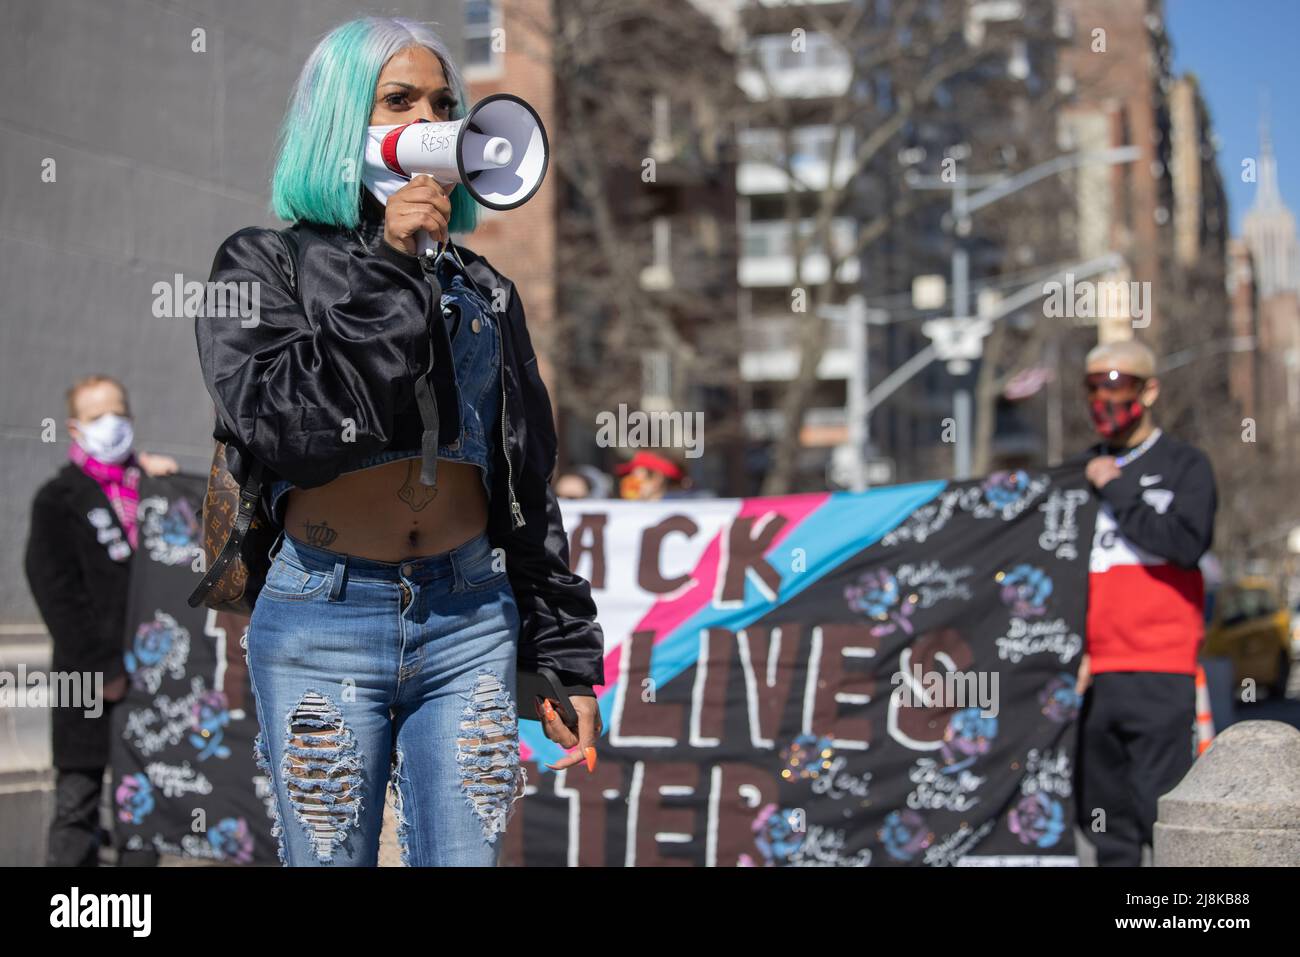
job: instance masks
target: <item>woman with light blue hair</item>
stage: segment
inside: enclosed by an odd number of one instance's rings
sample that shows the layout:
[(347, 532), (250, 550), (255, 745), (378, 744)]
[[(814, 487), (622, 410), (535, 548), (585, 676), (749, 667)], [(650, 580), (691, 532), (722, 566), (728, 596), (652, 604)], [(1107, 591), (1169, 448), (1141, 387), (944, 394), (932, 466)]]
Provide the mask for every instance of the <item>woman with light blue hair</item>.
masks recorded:
[[(467, 114), (462, 79), (440, 37), (427, 25), (409, 20), (369, 17), (345, 23), (324, 37), (309, 57), (299, 77), (280, 132), (279, 152), (272, 181), (272, 206), (276, 216), (289, 221), (303, 220), (348, 227), (357, 226), (360, 216), (356, 186), (363, 168), (368, 125), (397, 124), (421, 120), (442, 121), (460, 119)], [(477, 226), (477, 206), (461, 185), (451, 189), (450, 231), (469, 233)], [(415, 88), (410, 80), (423, 78), (432, 89)], [(421, 109), (417, 93), (426, 94), (428, 109)], [(382, 68), (385, 72), (383, 86), (376, 89)]]
[[(367, 135), (401, 124), (450, 121), (465, 116), (462, 80), (440, 38), (425, 24), (373, 16), (344, 23), (322, 39), (301, 70), (282, 128), (272, 184), (272, 209), (293, 225), (283, 230), (244, 228), (227, 239), (216, 254), (211, 281), (257, 285), (255, 321), (200, 316), (195, 329), (205, 382), (219, 412), (216, 430), (235, 482), (259, 484), (259, 519), (280, 532), (268, 555), (248, 558), (269, 560), (244, 643), (260, 728), (255, 755), (272, 782), (280, 859), (288, 865), (376, 864), (386, 789), (392, 784), (402, 859), (409, 865), (490, 865), (498, 862), (502, 834), (527, 781), (518, 740), (518, 675), (549, 669), (560, 689), (533, 701), (547, 738), (571, 752), (549, 767), (594, 766), (601, 721), (593, 687), (602, 684), (604, 643), (588, 583), (570, 571), (567, 540), (550, 483), (558, 448), (550, 402), (528, 334), (520, 295), (510, 280), (449, 234), (473, 231), (477, 209), (465, 190), (418, 176), (398, 188), (377, 189), (367, 164)], [(436, 255), (416, 255), (421, 230), (440, 242)]]

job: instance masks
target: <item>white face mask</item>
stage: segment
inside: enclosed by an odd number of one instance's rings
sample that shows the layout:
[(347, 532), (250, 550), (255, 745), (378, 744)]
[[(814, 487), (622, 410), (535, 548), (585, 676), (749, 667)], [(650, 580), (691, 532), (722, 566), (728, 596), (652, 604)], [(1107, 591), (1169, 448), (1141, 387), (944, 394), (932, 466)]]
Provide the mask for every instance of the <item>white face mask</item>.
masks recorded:
[(131, 451), (134, 439), (133, 424), (129, 418), (112, 413), (107, 413), (89, 422), (77, 421), (80, 432), (76, 440), (83, 450), (95, 459), (110, 464), (118, 464), (127, 458)]
[[(372, 125), (368, 127), (365, 156), (362, 171), (362, 181), (379, 202), (385, 207), (390, 196), (409, 182), (409, 178), (390, 169), (383, 159), (382, 143), (386, 135), (393, 130), (409, 124), (392, 124), (388, 125)], [(417, 246), (422, 253), (433, 253), (438, 245), (427, 231), (421, 230), (417, 235)]]
[(409, 182), (408, 178), (389, 169), (383, 160), (382, 143), (387, 133), (407, 124), (369, 125), (362, 174), (362, 181), (379, 202), (386, 206), (389, 197)]

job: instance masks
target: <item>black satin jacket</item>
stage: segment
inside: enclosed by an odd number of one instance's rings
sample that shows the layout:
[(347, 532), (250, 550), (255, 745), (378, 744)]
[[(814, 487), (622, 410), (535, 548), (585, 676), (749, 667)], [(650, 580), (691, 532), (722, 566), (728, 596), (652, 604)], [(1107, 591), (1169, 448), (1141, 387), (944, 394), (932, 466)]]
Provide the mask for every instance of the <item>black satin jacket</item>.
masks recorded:
[[(425, 483), (435, 478), (437, 441), (451, 442), (461, 434), (450, 339), (440, 311), (440, 285), (418, 258), (394, 249), (382, 239), (383, 207), (365, 192), (361, 224), (355, 231), (300, 222), (284, 230), (244, 228), (221, 243), (211, 270), (207, 310), (195, 322), (202, 376), (218, 412), (214, 438), (228, 442), (227, 461), (236, 480), (243, 483), (251, 466), (248, 453), (264, 464), (264, 491), (278, 477), (305, 489), (324, 485), (365, 458), (386, 449), (422, 448)], [(570, 571), (568, 541), (550, 482), (557, 460), (557, 442), (551, 404), (526, 327), (523, 307), (512, 282), (471, 250), (458, 246), (467, 270), (497, 312), (501, 337), (502, 428), (493, 444), (496, 455), (488, 533), (494, 547), (504, 548), (507, 571), (520, 614), (519, 663), (551, 667), (566, 685), (604, 685), (602, 635), (588, 581)], [(250, 319), (212, 309), (214, 283), (257, 283), (240, 289), (240, 302), (257, 305)]]

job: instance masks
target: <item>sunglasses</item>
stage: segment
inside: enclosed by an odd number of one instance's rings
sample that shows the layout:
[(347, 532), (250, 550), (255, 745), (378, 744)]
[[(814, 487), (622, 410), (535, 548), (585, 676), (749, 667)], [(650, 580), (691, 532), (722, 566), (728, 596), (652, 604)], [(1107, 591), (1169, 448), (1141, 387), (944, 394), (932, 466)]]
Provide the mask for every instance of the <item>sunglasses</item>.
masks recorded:
[(1084, 376), (1084, 388), (1090, 394), (1103, 389), (1110, 391), (1120, 391), (1137, 390), (1145, 383), (1146, 379), (1137, 375), (1111, 370), (1107, 372), (1090, 373)]

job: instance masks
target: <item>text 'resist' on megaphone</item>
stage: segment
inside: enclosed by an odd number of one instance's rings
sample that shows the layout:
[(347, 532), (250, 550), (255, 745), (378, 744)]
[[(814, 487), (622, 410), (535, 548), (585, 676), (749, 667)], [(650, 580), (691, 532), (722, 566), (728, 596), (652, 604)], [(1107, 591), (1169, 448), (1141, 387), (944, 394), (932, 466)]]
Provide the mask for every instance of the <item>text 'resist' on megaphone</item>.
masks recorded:
[[(440, 122), (419, 121), (389, 128), (371, 128), (383, 164), (392, 172), (407, 179), (425, 173), (444, 185), (461, 184), (479, 204), (495, 210), (508, 210), (522, 205), (532, 197), (543, 182), (549, 159), (549, 146), (543, 124), (533, 107), (516, 95), (499, 93), (482, 98), (463, 119)], [(418, 243), (427, 255), (434, 252), (434, 242), (426, 231), (421, 231)]]

